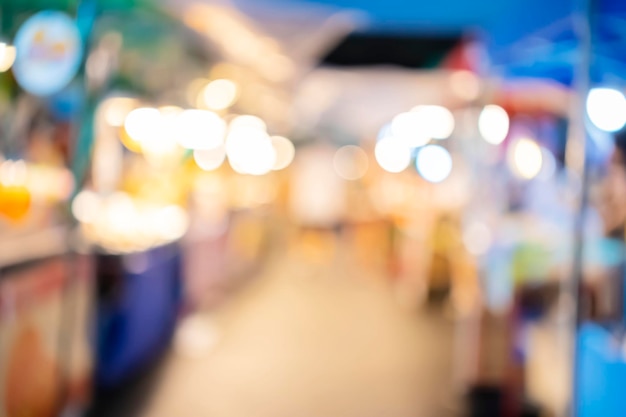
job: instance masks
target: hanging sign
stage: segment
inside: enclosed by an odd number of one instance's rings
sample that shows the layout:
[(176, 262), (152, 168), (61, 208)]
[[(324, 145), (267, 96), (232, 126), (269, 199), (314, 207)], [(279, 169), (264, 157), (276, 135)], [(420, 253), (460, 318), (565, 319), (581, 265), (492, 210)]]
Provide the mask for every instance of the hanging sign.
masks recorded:
[(75, 76), (79, 68), (82, 56), (82, 41), (77, 27), (73, 19), (61, 12), (55, 11), (42, 11), (29, 18), (19, 29), (14, 42), (17, 52), (16, 60), (13, 67), (13, 72), (18, 83), (25, 90), (34, 95), (41, 96), (47, 96), (58, 92), (68, 85)]

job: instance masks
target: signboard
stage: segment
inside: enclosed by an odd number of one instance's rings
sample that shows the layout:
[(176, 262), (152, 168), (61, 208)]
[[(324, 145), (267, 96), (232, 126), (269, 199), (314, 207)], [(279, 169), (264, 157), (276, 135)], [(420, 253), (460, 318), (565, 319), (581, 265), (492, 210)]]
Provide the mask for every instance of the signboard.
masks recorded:
[(23, 89), (36, 96), (48, 96), (58, 92), (68, 85), (75, 76), (79, 68), (82, 56), (83, 45), (78, 29), (74, 21), (66, 14), (56, 11), (42, 11), (29, 18), (19, 29), (14, 41), (17, 52), (16, 60), (13, 66), (13, 72), (18, 83)]

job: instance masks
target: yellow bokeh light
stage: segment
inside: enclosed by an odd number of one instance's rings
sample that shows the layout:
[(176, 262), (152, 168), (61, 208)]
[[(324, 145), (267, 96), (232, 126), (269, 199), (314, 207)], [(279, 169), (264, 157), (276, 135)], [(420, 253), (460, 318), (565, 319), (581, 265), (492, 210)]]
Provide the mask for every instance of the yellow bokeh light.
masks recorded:
[(8, 71), (14, 63), (16, 58), (16, 49), (15, 47), (4, 42), (0, 42), (0, 73)]
[(201, 91), (202, 101), (206, 107), (212, 110), (222, 110), (226, 109), (234, 104), (238, 95), (238, 86), (233, 81), (226, 79), (220, 79), (209, 82)]

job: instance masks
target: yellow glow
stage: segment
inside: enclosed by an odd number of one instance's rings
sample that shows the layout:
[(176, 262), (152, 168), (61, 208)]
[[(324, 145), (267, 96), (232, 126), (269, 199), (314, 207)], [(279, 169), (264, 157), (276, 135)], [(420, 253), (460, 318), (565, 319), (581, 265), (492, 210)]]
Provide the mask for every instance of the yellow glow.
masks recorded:
[(450, 86), (453, 92), (460, 98), (467, 101), (472, 101), (477, 99), (480, 93), (480, 80), (475, 74), (470, 71), (464, 70), (456, 71), (450, 76)]
[(274, 165), (272, 169), (278, 171), (286, 168), (292, 163), (295, 156), (295, 148), (292, 142), (288, 139), (281, 136), (273, 136), (271, 139), (276, 155), (276, 160)]
[(8, 71), (12, 66), (15, 61), (16, 55), (16, 49), (15, 47), (4, 42), (0, 42), (0, 73)]
[(224, 146), (220, 146), (216, 148), (209, 150), (194, 150), (193, 154), (196, 165), (200, 168), (205, 171), (210, 171), (218, 169), (223, 163), (226, 157), (226, 151)]
[(181, 238), (188, 229), (189, 221), (186, 211), (181, 207), (175, 205), (159, 206), (140, 200), (135, 200), (126, 193), (118, 192), (105, 197), (101, 197), (85, 190), (77, 196), (72, 205), (73, 214), (81, 223), (81, 229), (89, 239), (114, 252), (129, 252), (146, 249), (151, 247)]
[(408, 167), (411, 162), (411, 149), (402, 142), (398, 141), (394, 137), (381, 139), (376, 145), (375, 152), (375, 157), (378, 163), (384, 170), (392, 173), (396, 173), (404, 171)]
[(113, 127), (119, 127), (123, 125), (126, 118), (133, 109), (137, 107), (137, 100), (126, 97), (112, 97), (105, 100), (101, 103), (101, 108), (103, 112), (103, 116), (107, 124)]
[(527, 138), (522, 138), (515, 141), (509, 150), (508, 157), (510, 167), (515, 175), (523, 179), (531, 179), (537, 176), (541, 172), (543, 161), (543, 155), (540, 147), (534, 140)]
[(493, 145), (497, 145), (503, 142), (508, 134), (510, 125), (509, 117), (506, 111), (502, 107), (495, 105), (487, 105), (481, 112), (478, 123), (479, 130), (485, 141)]
[(210, 111), (202, 110), (185, 110), (179, 116), (177, 122), (179, 144), (186, 149), (194, 149), (207, 150), (217, 148), (223, 144), (227, 128), (226, 123), (217, 114)]
[(434, 105), (420, 105), (412, 109), (411, 112), (415, 114), (416, 123), (420, 128), (423, 134), (430, 138), (439, 139), (445, 139), (451, 136), (455, 127), (455, 120), (453, 115), (450, 110), (442, 106)]
[(367, 155), (363, 149), (357, 146), (349, 145), (339, 148), (336, 152), (333, 159), (333, 165), (337, 175), (346, 180), (357, 180), (365, 176), (369, 166), (369, 161)]
[(202, 90), (202, 100), (206, 107), (212, 110), (223, 110), (233, 105), (237, 98), (238, 94), (238, 87), (233, 81), (226, 79), (220, 79), (209, 82)]
[(272, 81), (279, 82), (285, 81), (292, 78), (295, 72), (295, 67), (291, 59), (284, 55), (280, 54), (271, 54), (261, 61), (261, 70), (266, 78)]

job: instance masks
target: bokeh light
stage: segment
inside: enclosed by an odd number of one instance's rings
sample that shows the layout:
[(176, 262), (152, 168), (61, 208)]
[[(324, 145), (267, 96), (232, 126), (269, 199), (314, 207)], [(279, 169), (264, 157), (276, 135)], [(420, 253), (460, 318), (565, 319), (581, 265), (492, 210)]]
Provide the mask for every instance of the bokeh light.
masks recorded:
[(159, 129), (161, 120), (161, 115), (158, 109), (146, 107), (143, 107), (132, 110), (126, 117), (124, 123), (125, 131), (134, 142), (141, 143), (149, 140), (160, 133)]
[(226, 153), (232, 168), (238, 173), (256, 175), (264, 175), (271, 171), (276, 161), (276, 151), (272, 145), (272, 141), (267, 133), (257, 127), (243, 127), (239, 126), (231, 130), (226, 141)]
[(542, 166), (537, 178), (546, 181), (551, 180), (555, 176), (557, 168), (557, 163), (553, 153), (549, 150), (541, 146), (542, 158)]
[(196, 165), (200, 168), (205, 171), (210, 171), (218, 169), (222, 165), (225, 160), (226, 156), (226, 151), (224, 146), (220, 146), (214, 149), (206, 150), (194, 150), (193, 155)]
[(176, 205), (170, 205), (161, 209), (155, 214), (154, 229), (163, 241), (173, 241), (182, 237), (187, 231), (189, 224), (187, 212), (181, 207)]
[(479, 117), (478, 124), (479, 130), (484, 140), (490, 144), (497, 145), (503, 142), (509, 133), (510, 121), (508, 114), (503, 108), (497, 105), (487, 105), (481, 112)]
[(199, 314), (195, 314), (183, 319), (176, 331), (174, 343), (176, 353), (185, 357), (193, 358), (202, 357), (210, 352), (215, 346), (219, 340), (219, 335), (216, 327), (208, 317)]
[(88, 190), (83, 190), (75, 197), (72, 203), (71, 208), (73, 216), (80, 222), (85, 223), (93, 223), (98, 219), (102, 202), (100, 196), (95, 192)]
[(204, 110), (190, 109), (182, 112), (178, 117), (177, 123), (178, 133), (178, 141), (181, 146), (187, 149), (200, 150), (207, 150), (217, 148), (223, 144), (227, 128), (226, 122), (215, 113), (210, 111)]
[(478, 256), (486, 254), (492, 245), (492, 235), (490, 229), (484, 223), (478, 222), (473, 222), (463, 231), (462, 239), (467, 251), (474, 256)]
[(472, 101), (477, 99), (480, 94), (480, 80), (472, 71), (465, 70), (454, 71), (450, 76), (450, 86), (453, 92), (460, 98), (467, 101)]
[(377, 142), (375, 149), (375, 157), (377, 162), (381, 168), (388, 172), (394, 173), (398, 173), (403, 171), (410, 165), (412, 157), (411, 149), (403, 142), (397, 140), (393, 137), (384, 138)]
[(333, 159), (334, 169), (338, 176), (346, 180), (357, 180), (363, 177), (367, 172), (369, 165), (368, 156), (362, 148), (352, 145), (340, 147), (336, 152)]
[(445, 139), (451, 136), (455, 127), (455, 120), (453, 115), (450, 110), (442, 106), (434, 105), (420, 105), (412, 109), (411, 113), (417, 115), (418, 124), (420, 125), (422, 130), (427, 137), (435, 139)]
[(595, 126), (604, 131), (613, 132), (620, 130), (626, 125), (626, 98), (622, 92), (611, 88), (594, 88), (589, 91), (586, 103), (586, 109), (589, 119)]
[(8, 71), (12, 66), (15, 61), (16, 57), (16, 49), (15, 47), (4, 42), (0, 42), (0, 73)]
[(26, 163), (22, 160), (7, 160), (0, 164), (0, 185), (7, 186), (22, 186), (26, 184), (28, 176), (28, 169)]
[(509, 149), (508, 154), (508, 159), (509, 165), (512, 171), (517, 177), (528, 180), (534, 178), (540, 173), (543, 163), (543, 157), (541, 148), (533, 139), (525, 138), (520, 138), (513, 143)]
[(112, 97), (103, 101), (101, 105), (105, 121), (109, 126), (116, 127), (121, 127), (129, 113), (135, 108), (137, 107), (137, 100), (127, 97)]
[(295, 148), (293, 143), (288, 139), (284, 137), (280, 136), (272, 136), (271, 139), (276, 155), (276, 159), (274, 165), (272, 169), (276, 171), (281, 170), (286, 168), (293, 162), (295, 155)]
[(178, 117), (183, 109), (175, 106), (167, 106), (159, 109), (159, 119), (155, 130), (151, 136), (145, 138), (140, 142), (141, 148), (144, 153), (148, 158), (161, 160), (170, 156), (175, 157), (178, 146), (176, 139), (178, 132)]
[(222, 110), (226, 109), (234, 104), (238, 95), (238, 86), (233, 81), (226, 79), (219, 79), (210, 82), (202, 89), (201, 93), (203, 102), (206, 107), (212, 110)]
[(443, 147), (436, 145), (429, 145), (420, 149), (416, 159), (416, 167), (421, 176), (428, 181), (434, 183), (438, 183), (443, 181), (448, 178), (452, 170), (453, 165), (450, 153)]
[(420, 114), (416, 112), (406, 112), (398, 114), (392, 121), (390, 129), (391, 133), (390, 137), (402, 142), (406, 146), (413, 148), (419, 147), (425, 145), (431, 138), (426, 132), (426, 127), (424, 124)]
[(245, 128), (249, 128), (258, 129), (262, 131), (266, 131), (267, 127), (266, 123), (260, 118), (256, 116), (250, 115), (241, 115), (234, 118), (230, 123), (230, 129)]

